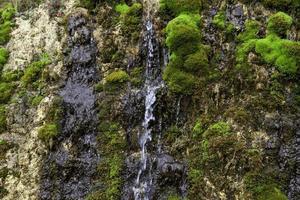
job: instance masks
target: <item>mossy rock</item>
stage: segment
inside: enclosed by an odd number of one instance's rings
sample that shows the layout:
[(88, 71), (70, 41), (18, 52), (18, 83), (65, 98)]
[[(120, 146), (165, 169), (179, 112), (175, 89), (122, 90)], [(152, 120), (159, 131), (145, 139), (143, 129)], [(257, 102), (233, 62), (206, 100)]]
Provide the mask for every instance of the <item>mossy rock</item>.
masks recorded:
[(177, 16), (182, 13), (195, 13), (195, 14), (199, 13), (202, 5), (202, 1), (196, 0), (160, 0), (160, 13), (164, 15), (170, 15), (174, 17)]
[(21, 85), (26, 88), (33, 85), (34, 81), (35, 82), (41, 77), (42, 71), (46, 65), (47, 65), (51, 63), (51, 61), (48, 55), (46, 54), (42, 54), (39, 59), (39, 60), (32, 63), (28, 66), (26, 68), (24, 74), (21, 79)]
[(4, 65), (5, 63), (6, 65), (9, 56), (9, 52), (4, 48), (1, 48), (0, 46), (0, 75), (2, 70), (2, 69)]
[(57, 124), (51, 123), (47, 124), (46, 124), (41, 127), (38, 131), (38, 135), (39, 139), (40, 139), (45, 142), (47, 142), (54, 138), (59, 135), (59, 130)]
[(286, 36), (287, 30), (289, 30), (293, 22), (293, 20), (290, 16), (283, 12), (279, 12), (275, 14), (270, 16), (268, 20), (267, 31), (272, 34), (276, 34), (279, 36), (284, 37)]
[(0, 82), (0, 103), (4, 104), (8, 103), (10, 99), (14, 92), (15, 86), (13, 83)]
[(6, 114), (6, 107), (2, 105), (0, 105), (0, 134), (7, 130)]

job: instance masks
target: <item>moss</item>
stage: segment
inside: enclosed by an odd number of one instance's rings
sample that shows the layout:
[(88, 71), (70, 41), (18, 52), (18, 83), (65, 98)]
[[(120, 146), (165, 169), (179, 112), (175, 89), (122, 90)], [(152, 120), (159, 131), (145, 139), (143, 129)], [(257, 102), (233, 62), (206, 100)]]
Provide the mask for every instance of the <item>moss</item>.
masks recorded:
[(169, 200), (181, 200), (181, 197), (177, 195), (171, 195), (166, 199)]
[(109, 74), (105, 79), (108, 85), (109, 84), (122, 84), (128, 81), (129, 80), (129, 76), (126, 71), (120, 70), (116, 70), (118, 71), (115, 71)]
[(195, 75), (201, 72), (203, 76), (207, 70), (208, 72), (208, 64), (207, 49), (201, 43), (201, 35), (199, 27), (200, 19), (200, 15), (190, 14), (181, 14), (177, 17), (169, 22), (165, 30), (167, 35), (166, 44), (171, 52), (170, 62), (164, 71), (163, 76), (164, 79), (167, 83), (170, 90), (175, 93), (188, 94), (192, 94), (196, 84), (197, 79)]
[(2, 45), (8, 42), (10, 38), (10, 35), (12, 27), (13, 26), (12, 19), (15, 13), (15, 10), (12, 4), (11, 3), (7, 3), (1, 10), (0, 8), (0, 17), (1, 15), (0, 24), (0, 45)]
[(248, 41), (252, 39), (258, 39), (258, 34), (260, 27), (260, 23), (258, 21), (254, 20), (247, 20), (245, 23), (245, 30), (238, 35), (237, 38), (239, 42), (243, 42)]
[(7, 130), (6, 115), (6, 107), (2, 105), (0, 105), (0, 133), (2, 133)]
[(221, 11), (217, 13), (214, 17), (212, 23), (213, 24), (218, 28), (222, 30), (224, 30), (226, 27), (226, 16), (224, 11)]
[(39, 79), (45, 66), (51, 63), (51, 61), (48, 55), (47, 54), (43, 54), (38, 61), (36, 61), (32, 63), (28, 66), (26, 68), (23, 76), (21, 79), (21, 83), (22, 87), (27, 87), (31, 85)]
[(8, 51), (4, 48), (1, 48), (0, 46), (0, 72), (1, 72), (4, 65), (5, 63), (6, 65), (9, 55)]
[(5, 21), (11, 21), (15, 13), (15, 9), (11, 3), (8, 3), (5, 7), (0, 10), (2, 20)]
[[(265, 38), (257, 41), (255, 47), (255, 51), (260, 54), (265, 61), (266, 62), (275, 65), (279, 71), (285, 73), (290, 74), (294, 74), (297, 72), (298, 68), (299, 61), (298, 58), (292, 55), (289, 49), (289, 46), (298, 46), (298, 47), (294, 49), (298, 49), (300, 43), (287, 40), (280, 39), (278, 36), (274, 35), (270, 35)], [(299, 52), (298, 53), (295, 52), (297, 55)]]
[(281, 191), (278, 185), (274, 179), (266, 174), (265, 174), (261, 172), (250, 172), (245, 175), (245, 182), (244, 180), (247, 189), (252, 195), (255, 200), (286, 200), (288, 199), (286, 195)]
[(187, 13), (185, 12), (192, 13), (199, 13), (200, 9), (202, 5), (201, 1), (197, 0), (160, 0), (160, 13), (161, 13), (165, 15), (170, 15), (174, 17), (182, 13)]
[(122, 3), (124, 4), (118, 4), (115, 9), (120, 15), (121, 28), (124, 35), (131, 39), (132, 42), (134, 42), (138, 41), (140, 33), (142, 21), (142, 4), (138, 3), (135, 3), (130, 6), (127, 6), (129, 5)]
[(44, 96), (40, 95), (36, 96), (31, 100), (31, 105), (34, 106), (38, 106), (40, 103), (44, 98)]
[(185, 70), (185, 71), (193, 73), (193, 72), (197, 72), (201, 71), (202, 74), (207, 74), (209, 70), (209, 66), (207, 54), (205, 49), (203, 48), (198, 48), (200, 49), (196, 52), (187, 56), (183, 66)]
[(203, 131), (204, 133), (203, 126), (200, 120), (197, 120), (195, 124), (192, 131), (193, 135), (193, 138), (198, 138), (202, 135)]
[(6, 71), (2, 74), (0, 79), (2, 83), (3, 82), (8, 82), (6, 83), (13, 82), (21, 80), (20, 79), (23, 75), (23, 71), (19, 70), (13, 70), (9, 71)]
[(130, 81), (133, 86), (137, 87), (141, 86), (143, 79), (142, 80), (143, 76), (142, 78), (143, 72), (143, 68), (141, 67), (136, 67), (131, 71), (130, 76)]
[[(285, 34), (287, 30), (290, 26), (292, 22), (290, 17), (280, 12), (271, 17), (268, 21), (268, 29), (269, 33), (266, 38), (261, 39), (257, 39), (258, 23), (249, 20), (246, 24), (246, 30), (238, 36), (239, 41), (244, 42), (237, 47), (236, 56), (237, 68), (240, 69), (243, 67), (248, 66), (247, 61), (248, 54), (252, 51), (258, 53), (266, 63), (270, 64), (274, 66), (282, 73), (292, 75), (296, 74), (299, 65), (300, 51), (300, 43), (280, 38), (279, 35)], [(277, 21), (281, 20), (276, 18), (282, 18), (278, 30), (277, 27)]]
[(126, 147), (125, 135), (119, 124), (114, 122), (106, 121), (99, 124), (99, 130), (101, 134), (98, 138), (101, 148), (101, 153), (103, 160), (99, 164), (97, 168), (100, 177), (100, 181), (104, 186), (103, 188), (89, 195), (88, 199), (106, 199), (110, 200), (119, 199), (121, 196), (121, 192), (122, 188), (121, 187), (123, 182), (121, 174), (124, 164), (124, 160), (125, 158), (123, 153)]
[(164, 79), (167, 83), (170, 90), (175, 93), (182, 94), (192, 94), (193, 91), (195, 86), (195, 79), (194, 75), (190, 74), (175, 68), (173, 68), (169, 65), (168, 65), (165, 70), (163, 74), (163, 77)]
[(230, 131), (231, 129), (229, 125), (225, 122), (221, 122), (223, 121), (219, 122), (218, 122), (212, 125), (204, 132), (203, 136), (205, 139), (209, 139), (211, 137), (223, 136), (227, 135), (231, 133)]
[(49, 123), (50, 124), (46, 124), (41, 127), (38, 131), (38, 135), (39, 139), (40, 139), (45, 142), (47, 142), (51, 139), (55, 138), (58, 134), (59, 133), (57, 124)]
[(200, 21), (200, 17), (198, 15), (182, 14), (177, 17), (168, 23), (168, 24), (166, 28), (167, 37), (166, 39), (166, 43), (171, 52), (173, 52), (177, 54), (178, 55), (183, 56), (187, 55), (196, 51), (200, 42), (201, 38), (200, 30), (198, 25)]
[(13, 94), (15, 86), (15, 85), (11, 83), (1, 82), (0, 85), (0, 104), (4, 104), (8, 103), (10, 99)]
[(279, 36), (286, 36), (287, 30), (290, 29), (291, 25), (292, 25), (293, 21), (292, 17), (283, 12), (279, 12), (269, 17), (268, 22), (267, 29), (268, 33), (272, 34), (276, 34)]

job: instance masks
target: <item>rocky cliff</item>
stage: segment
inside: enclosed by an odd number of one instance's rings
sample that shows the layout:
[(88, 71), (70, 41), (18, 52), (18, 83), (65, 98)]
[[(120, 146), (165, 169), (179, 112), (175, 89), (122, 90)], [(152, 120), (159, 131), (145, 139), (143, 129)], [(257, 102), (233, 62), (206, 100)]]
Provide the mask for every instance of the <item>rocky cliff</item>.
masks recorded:
[(179, 199), (200, 200), (300, 200), (300, 100), (299, 77), (300, 69), (299, 0), (125, 0), (41, 0), (37, 1), (0, 0), (0, 195), (0, 199), (11, 200), (57, 199), (118, 200), (175, 200)]

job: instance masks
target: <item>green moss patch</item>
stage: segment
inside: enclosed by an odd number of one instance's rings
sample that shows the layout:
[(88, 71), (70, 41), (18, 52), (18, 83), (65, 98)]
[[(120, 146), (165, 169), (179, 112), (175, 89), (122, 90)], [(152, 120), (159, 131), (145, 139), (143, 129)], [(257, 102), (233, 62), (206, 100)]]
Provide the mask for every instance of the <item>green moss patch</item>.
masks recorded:
[(12, 27), (13, 26), (12, 19), (15, 13), (15, 10), (12, 4), (10, 3), (6, 3), (4, 7), (0, 9), (0, 45), (2, 45), (8, 42), (10, 38), (10, 35)]
[(167, 47), (170, 49), (171, 53), (170, 61), (163, 74), (163, 78), (167, 83), (170, 90), (175, 93), (184, 94), (189, 94), (193, 93), (197, 79), (196, 74), (206, 75), (209, 67), (208, 62), (207, 52), (208, 50), (205, 46), (201, 45), (201, 35), (199, 26), (200, 22), (200, 16), (192, 14), (180, 14), (179, 16), (169, 22), (165, 30), (167, 35), (166, 42)]
[(139, 38), (142, 22), (142, 4), (138, 3), (135, 3), (130, 6), (129, 6), (125, 3), (120, 4), (116, 5), (115, 10), (119, 13), (120, 17), (120, 19), (121, 29), (124, 35), (131, 39), (132, 42), (137, 42)]
[(197, 0), (160, 0), (160, 12), (165, 15), (170, 15), (174, 17), (182, 13), (199, 13), (202, 3), (201, 1)]
[(290, 16), (283, 12), (277, 12), (277, 13), (269, 17), (268, 22), (267, 29), (269, 33), (278, 35), (279, 36), (285, 36), (287, 32), (287, 30), (289, 30), (293, 22), (293, 20)]
[(21, 79), (21, 83), (22, 87), (27, 87), (32, 86), (32, 84), (38, 80), (42, 74), (42, 70), (45, 69), (43, 68), (52, 62), (47, 54), (42, 54), (39, 60), (32, 63), (28, 66), (26, 68), (23, 76)]
[(38, 130), (38, 135), (39, 139), (44, 140), (42, 141), (47, 142), (51, 139), (55, 138), (58, 134), (59, 133), (57, 124), (53, 124), (49, 123), (50, 124), (46, 124), (43, 126)]
[(294, 75), (298, 71), (298, 67), (300, 63), (300, 43), (293, 41), (280, 38), (287, 33), (286, 32), (291, 25), (292, 21), (291, 17), (281, 12), (279, 12), (271, 16), (268, 21), (268, 34), (265, 38), (261, 39), (256, 39), (258, 38), (257, 34), (259, 29), (258, 23), (254, 21), (248, 21), (246, 24), (246, 30), (238, 36), (239, 41), (243, 41), (237, 48), (236, 56), (237, 66), (240, 70), (243, 67), (247, 67), (247, 60), (248, 54), (252, 51), (260, 55), (263, 60), (267, 63), (274, 66), (282, 73), (290, 75)]

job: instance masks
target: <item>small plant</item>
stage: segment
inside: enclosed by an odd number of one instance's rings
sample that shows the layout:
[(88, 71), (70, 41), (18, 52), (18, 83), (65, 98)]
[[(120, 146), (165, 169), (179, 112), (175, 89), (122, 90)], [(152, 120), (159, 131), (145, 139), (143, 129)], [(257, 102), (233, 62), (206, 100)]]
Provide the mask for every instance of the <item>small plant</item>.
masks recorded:
[(123, 14), (127, 14), (129, 11), (130, 7), (125, 3), (121, 3), (121, 4), (116, 5), (115, 9), (118, 13)]

